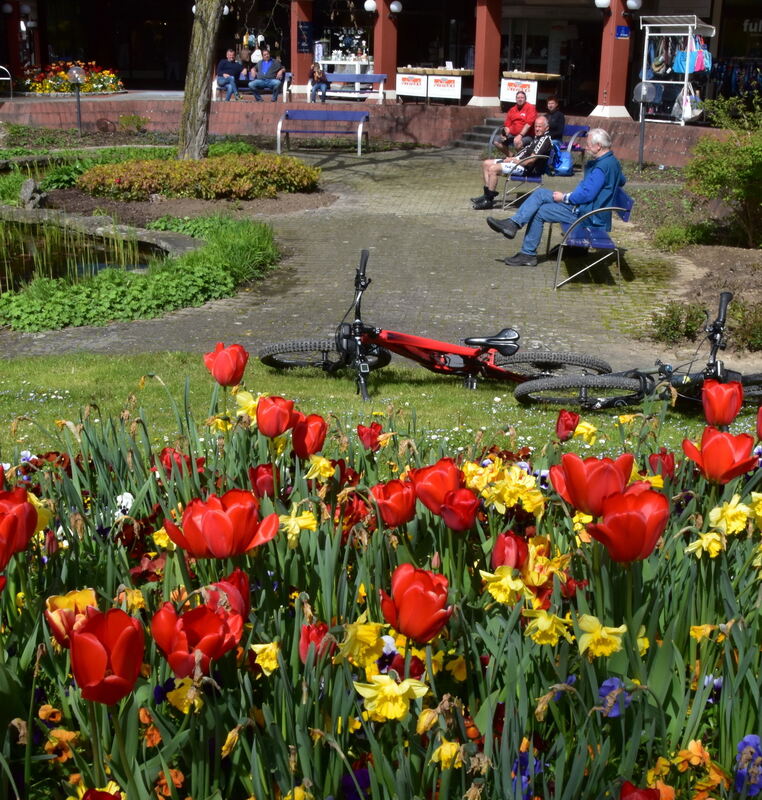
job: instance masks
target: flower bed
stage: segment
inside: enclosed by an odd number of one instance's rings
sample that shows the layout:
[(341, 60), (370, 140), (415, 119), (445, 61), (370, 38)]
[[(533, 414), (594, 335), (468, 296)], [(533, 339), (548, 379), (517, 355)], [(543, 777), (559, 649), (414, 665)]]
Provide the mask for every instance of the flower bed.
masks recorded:
[(701, 449), (686, 439), (682, 459), (657, 447), (653, 418), (621, 418), (629, 448), (614, 458), (582, 458), (569, 451), (571, 434), (593, 435), (577, 416), (563, 411), (545, 448), (511, 453), (476, 442), (463, 454), (436, 453), (384, 419), (350, 432), (279, 397), (256, 397), (241, 387), (248, 356), (241, 346), (219, 346), (204, 361), (217, 384), (203, 431), (178, 407), (176, 447), (153, 447), (149, 422), (126, 411), (119, 420), (62, 422), (67, 451), (30, 456), (0, 472), (0, 549), (4, 695), (0, 778), (2, 797), (142, 800), (153, 797), (237, 800), (359, 798), (661, 798), (753, 797), (762, 789), (759, 692), (762, 477), (753, 434), (724, 432), (741, 403), (740, 386), (707, 384)]
[(98, 66), (94, 61), (87, 62), (79, 61), (57, 61), (43, 68), (31, 67), (25, 68), (23, 75), (17, 82), (17, 88), (21, 91), (36, 94), (59, 94), (72, 92), (72, 85), (67, 76), (68, 70), (73, 67), (81, 67), (84, 71), (84, 80), (80, 87), (81, 93), (110, 93), (122, 91), (124, 87), (115, 71)]

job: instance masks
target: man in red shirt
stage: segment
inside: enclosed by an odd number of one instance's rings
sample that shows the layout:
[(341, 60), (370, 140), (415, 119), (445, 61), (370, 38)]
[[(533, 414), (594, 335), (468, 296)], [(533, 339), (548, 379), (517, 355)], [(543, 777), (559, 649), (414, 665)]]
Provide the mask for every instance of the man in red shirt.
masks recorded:
[(498, 148), (502, 150), (505, 155), (510, 155), (510, 145), (517, 151), (532, 142), (534, 135), (534, 122), (537, 114), (535, 106), (526, 102), (526, 93), (519, 90), (516, 94), (516, 104), (510, 108), (505, 117), (503, 139), (497, 142)]

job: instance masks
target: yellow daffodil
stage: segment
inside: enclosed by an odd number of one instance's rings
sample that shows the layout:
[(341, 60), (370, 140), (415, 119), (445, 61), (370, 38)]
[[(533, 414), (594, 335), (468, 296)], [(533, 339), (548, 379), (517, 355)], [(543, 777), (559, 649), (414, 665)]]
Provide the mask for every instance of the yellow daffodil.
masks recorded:
[(347, 624), (345, 628), (345, 639), (340, 645), (339, 653), (333, 658), (337, 663), (346, 658), (361, 666), (374, 662), (382, 655), (384, 643), (381, 637), (382, 625), (378, 623), (366, 623), (367, 612), (363, 612), (356, 622)]
[(284, 800), (314, 800), (314, 796), (308, 789), (303, 786), (298, 786), (284, 796)]
[(567, 630), (571, 623), (571, 619), (563, 619), (544, 610), (524, 609), (522, 612), (523, 616), (531, 618), (531, 622), (525, 627), (525, 634), (538, 644), (555, 646), (562, 635), (569, 642), (573, 642), (573, 635)]
[(176, 682), (176, 688), (167, 693), (167, 700), (176, 708), (186, 715), (192, 710), (199, 711), (204, 705), (200, 690), (196, 687), (191, 679), (186, 677)]
[(280, 515), (279, 520), (281, 528), (286, 532), (288, 540), (288, 545), (289, 549), (295, 549), (298, 545), (301, 531), (308, 530), (313, 532), (317, 530), (317, 520), (313, 512), (309, 510), (299, 514), (299, 504), (292, 504), (290, 515)]
[(453, 679), (459, 682), (465, 681), (467, 674), (465, 659), (461, 656), (459, 656), (454, 659), (448, 661), (445, 667), (446, 671), (452, 675)]
[(235, 399), (238, 407), (236, 413), (237, 416), (247, 416), (252, 420), (256, 420), (256, 412), (258, 403), (261, 395), (256, 397), (247, 391), (242, 390), (235, 393)]
[(700, 559), (705, 553), (711, 558), (715, 558), (726, 549), (726, 539), (725, 535), (717, 531), (707, 531), (709, 532), (699, 534), (697, 539), (688, 545), (685, 549), (685, 553), (691, 553)]
[(361, 583), (358, 588), (356, 598), (356, 602), (361, 605), (365, 603), (367, 599), (367, 592), (364, 583)]
[(751, 508), (744, 504), (740, 503), (740, 495), (734, 494), (731, 500), (718, 507), (713, 508), (709, 514), (709, 521), (710, 525), (726, 535), (736, 534), (741, 532), (745, 529), (748, 518), (751, 513)]
[(754, 521), (758, 530), (762, 530), (762, 492), (751, 492), (751, 502), (750, 511), (754, 518)]
[(636, 639), (636, 644), (637, 644), (640, 656), (643, 657), (648, 650), (650, 646), (650, 642), (646, 635), (646, 631), (645, 626), (641, 625), (639, 628)]
[(466, 486), (477, 492), (482, 492), (487, 486), (487, 485), (496, 481), (502, 469), (502, 460), (496, 457), (481, 464), (471, 461), (465, 463), (461, 469), (464, 475)]
[(207, 424), (212, 431), (221, 432), (226, 432), (232, 429), (233, 425), (227, 416), (217, 415), (207, 420)]
[(335, 472), (335, 468), (327, 458), (317, 455), (310, 455), (310, 466), (306, 476), (307, 479), (316, 479), (320, 482), (325, 482), (334, 476)]
[(25, 606), (26, 600), (24, 592), (17, 592), (15, 598), (15, 603), (17, 611), (21, 611)]
[(616, 628), (603, 626), (599, 619), (591, 615), (584, 614), (579, 617), (578, 622), (579, 627), (583, 632), (578, 641), (579, 649), (581, 654), (587, 653), (588, 657), (608, 656), (620, 650), (622, 646), (622, 635), (628, 630), (624, 624)]
[(699, 644), (704, 638), (710, 638), (712, 632), (716, 630), (718, 626), (713, 624), (705, 624), (701, 625), (690, 626), (690, 636), (696, 640)]
[(238, 725), (229, 732), (221, 749), (221, 758), (225, 758), (229, 756), (232, 751), (238, 743), (241, 726)]
[(423, 708), (419, 715), (416, 724), (416, 731), (418, 735), (422, 735), (432, 729), (437, 724), (439, 717), (437, 710), (432, 708)]
[(671, 767), (670, 761), (666, 758), (662, 757), (658, 757), (656, 763), (653, 768), (649, 769), (646, 776), (646, 781), (649, 787), (653, 787), (655, 782), (659, 778), (664, 777), (668, 775)]
[(354, 682), (355, 689), (364, 699), (364, 705), (367, 710), (374, 718), (384, 720), (401, 719), (408, 713), (411, 700), (425, 696), (429, 690), (425, 684), (415, 679), (405, 679), (399, 684), (388, 675), (374, 675), (370, 684)]
[(572, 518), (573, 529), (576, 535), (576, 543), (578, 548), (582, 542), (588, 544), (592, 541), (592, 537), (587, 532), (586, 525), (593, 522), (593, 516), (580, 511), (578, 511)]
[(551, 546), (549, 537), (535, 536), (528, 541), (528, 557), (522, 569), (522, 579), (527, 586), (542, 587), (552, 580), (553, 575), (557, 575), (561, 581), (565, 581), (564, 571), (571, 558), (571, 554), (559, 555), (550, 558)]
[(255, 644), (250, 645), (251, 649), (257, 654), (255, 661), (262, 669), (266, 676), (270, 676), (279, 667), (278, 660), (278, 655), (280, 648), (280, 644), (277, 641), (269, 643)]
[(140, 589), (124, 589), (115, 600), (120, 603), (124, 602), (128, 611), (132, 613), (146, 608), (145, 599)]
[(439, 763), (442, 769), (461, 768), (463, 764), (461, 746), (456, 742), (447, 741), (443, 736), (440, 744), (433, 753), (431, 757), (431, 763)]
[(480, 570), (480, 574), (486, 585), (486, 589), (495, 600), (501, 603), (512, 605), (524, 597), (528, 598), (530, 594), (520, 577), (514, 577), (512, 567), (505, 565), (497, 567), (495, 574)]
[(163, 527), (155, 531), (152, 535), (153, 540), (157, 547), (170, 551), (174, 551), (177, 546), (170, 538)]
[(575, 429), (572, 437), (581, 437), (585, 443), (592, 446), (597, 440), (598, 429), (590, 423), (580, 420)]
[(33, 492), (27, 492), (27, 501), (32, 504), (37, 512), (37, 519), (34, 534), (39, 533), (49, 527), (53, 514), (52, 510), (48, 506), (47, 501), (40, 500)]
[(628, 426), (632, 424), (635, 420), (637, 418), (642, 415), (636, 414), (624, 414), (617, 417), (617, 423), (622, 426)]
[(352, 717), (347, 718), (346, 724), (343, 717), (338, 717), (335, 724), (336, 733), (341, 734), (345, 725), (348, 732), (352, 733), (361, 728), (362, 724), (358, 718)]

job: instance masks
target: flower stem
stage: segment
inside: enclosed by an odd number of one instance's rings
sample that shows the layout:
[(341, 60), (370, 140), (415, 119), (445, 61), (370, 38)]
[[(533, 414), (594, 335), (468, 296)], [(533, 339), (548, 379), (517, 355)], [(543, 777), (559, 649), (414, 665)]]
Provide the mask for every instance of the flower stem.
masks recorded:
[(141, 796), (138, 791), (137, 785), (135, 781), (134, 766), (128, 762), (125, 744), (124, 734), (122, 728), (121, 722), (117, 713), (112, 713), (111, 717), (112, 725), (115, 733), (123, 775), (127, 777), (128, 789), (127, 796), (130, 798), (137, 798)]
[(97, 716), (95, 710), (95, 701), (87, 701), (88, 716), (89, 718), (95, 776), (95, 780), (98, 785), (102, 786), (106, 784), (106, 779), (101, 749), (100, 733)]

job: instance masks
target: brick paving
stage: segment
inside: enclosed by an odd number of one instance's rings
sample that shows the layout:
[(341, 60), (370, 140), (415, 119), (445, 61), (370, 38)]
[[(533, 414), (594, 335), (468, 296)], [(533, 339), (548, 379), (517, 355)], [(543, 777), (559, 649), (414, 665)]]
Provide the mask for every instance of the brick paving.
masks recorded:
[[(665, 348), (637, 340), (654, 310), (697, 269), (685, 259), (655, 254), (643, 237), (619, 223), (614, 238), (628, 245), (624, 285), (616, 287), (605, 268), (588, 281), (578, 280), (556, 291), (552, 288), (555, 263), (543, 260), (537, 268), (507, 268), (501, 261), (519, 246), (488, 230), (484, 220), (491, 212), (473, 212), (468, 198), (481, 192), (479, 161), (473, 154), (455, 149), (431, 151), (398, 151), (357, 156), (342, 151), (298, 154), (323, 169), (323, 187), (340, 197), (334, 206), (269, 218), (285, 256), (277, 270), (266, 279), (233, 297), (150, 320), (31, 334), (0, 330), (0, 357), (10, 357), (83, 351), (116, 355), (171, 350), (205, 353), (218, 341), (239, 342), (252, 352), (279, 340), (329, 336), (352, 300), (352, 281), (361, 248), (370, 250), (368, 274), (374, 280), (363, 301), (364, 319), (377, 325), (452, 341), (496, 332), (507, 325), (518, 327), (525, 347), (587, 352), (609, 359), (615, 369), (652, 363), (655, 355), (678, 358)], [(577, 178), (548, 179), (547, 187), (569, 190)]]

